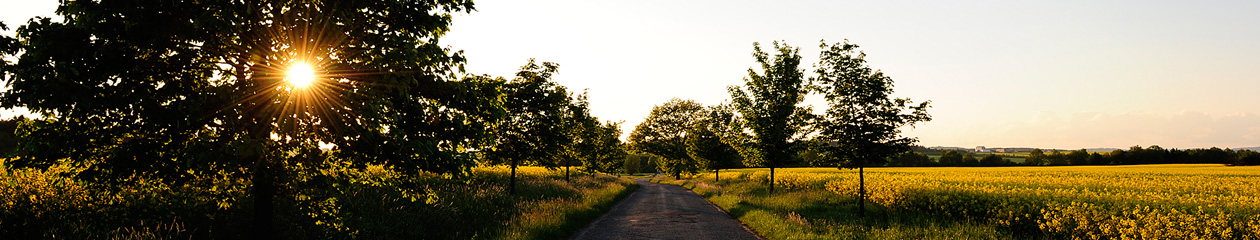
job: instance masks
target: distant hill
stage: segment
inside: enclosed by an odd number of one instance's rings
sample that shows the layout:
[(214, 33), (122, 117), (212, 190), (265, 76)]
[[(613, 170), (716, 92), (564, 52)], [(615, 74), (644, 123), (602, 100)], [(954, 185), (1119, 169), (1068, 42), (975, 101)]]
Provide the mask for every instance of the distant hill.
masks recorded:
[(1256, 147), (1238, 148), (1234, 150), (1244, 150), (1260, 151), (1260, 146), (1258, 146)]

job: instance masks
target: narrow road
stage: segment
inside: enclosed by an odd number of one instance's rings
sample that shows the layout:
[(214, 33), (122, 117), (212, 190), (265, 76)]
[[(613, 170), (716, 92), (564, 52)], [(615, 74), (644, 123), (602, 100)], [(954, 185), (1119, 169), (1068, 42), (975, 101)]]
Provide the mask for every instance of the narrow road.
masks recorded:
[(572, 239), (579, 240), (610, 239), (687, 239), (754, 240), (759, 239), (757, 235), (747, 230), (737, 221), (698, 195), (680, 186), (654, 183), (644, 179), (636, 179), (640, 187), (629, 196), (619, 202), (607, 213), (576, 234)]

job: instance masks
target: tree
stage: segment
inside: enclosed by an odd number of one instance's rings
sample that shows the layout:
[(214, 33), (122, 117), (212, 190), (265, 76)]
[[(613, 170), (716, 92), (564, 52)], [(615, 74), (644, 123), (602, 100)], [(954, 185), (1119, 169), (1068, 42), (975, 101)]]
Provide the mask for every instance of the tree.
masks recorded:
[(965, 153), (962, 158), (961, 161), (961, 165), (959, 166), (966, 166), (970, 167), (979, 166), (980, 164), (979, 159), (975, 158), (973, 154), (969, 153)]
[(557, 71), (558, 65), (547, 61), (539, 65), (531, 58), (528, 63), (522, 67), (515, 78), (503, 85), (503, 106), (507, 114), (494, 130), (497, 142), (493, 148), (486, 152), (486, 159), (492, 163), (501, 164), (508, 164), (510, 168), (509, 193), (515, 194), (516, 170), (519, 165), (528, 164), (554, 168), (561, 164), (557, 160), (564, 155), (560, 153), (573, 141), (572, 128), (575, 127), (571, 118), (573, 116), (569, 93), (566, 88), (550, 80)]
[(941, 166), (962, 166), (963, 156), (958, 151), (954, 150), (946, 150), (941, 152), (938, 162)]
[(738, 167), (741, 160), (738, 150), (723, 141), (717, 132), (727, 131), (733, 116), (724, 106), (715, 106), (704, 109), (703, 113), (704, 117), (694, 126), (689, 129), (686, 143), (688, 155), (698, 163), (701, 168), (714, 171), (716, 181), (720, 180), (719, 171), (722, 169)]
[(620, 122), (605, 122), (587, 129), (581, 137), (580, 144), (578, 149), (580, 158), (584, 167), (591, 171), (595, 171), (608, 173), (617, 172), (627, 155), (623, 145), (620, 139), (621, 133)]
[(1111, 160), (1107, 163), (1110, 164), (1115, 165), (1122, 164), (1127, 164), (1128, 162), (1127, 158), (1126, 154), (1127, 155), (1125, 151), (1121, 149), (1116, 149), (1112, 151), (1106, 156)]
[(798, 106), (808, 92), (805, 84), (803, 70), (798, 67), (800, 63), (799, 49), (774, 41), (773, 45), (776, 52), (772, 60), (768, 53), (762, 51), (759, 43), (754, 43), (753, 57), (760, 65), (762, 73), (758, 74), (754, 68), (748, 68), (748, 77), (744, 78), (744, 86), (727, 86), (732, 99), (732, 106), (738, 114), (739, 124), (734, 124), (736, 133), (751, 132), (751, 136), (741, 140), (742, 144), (736, 146), (743, 157), (746, 165), (753, 166), (765, 166), (770, 168), (769, 182), (769, 193), (774, 194), (774, 169), (779, 161), (784, 161), (791, 158), (795, 148), (791, 143), (799, 138), (798, 133), (803, 133), (801, 122), (803, 116), (808, 116), (809, 110)]
[(870, 161), (882, 161), (892, 155), (910, 150), (917, 139), (901, 136), (901, 128), (932, 120), (926, 111), (930, 102), (913, 103), (909, 98), (893, 98), (893, 79), (880, 71), (871, 69), (865, 62), (865, 53), (857, 50), (858, 46), (847, 41), (829, 45), (824, 41), (820, 44), (821, 52), (817, 72), (818, 77), (812, 80), (812, 88), (821, 93), (829, 105), (824, 116), (818, 120), (819, 137), (834, 144), (825, 145), (827, 156), (841, 163), (840, 168), (859, 168), (859, 215), (864, 215), (864, 203), (866, 195), (864, 185), (864, 168)]
[(14, 118), (5, 120), (0, 120), (0, 157), (7, 157), (13, 154), (17, 147), (19, 140), (17, 134), (18, 127), (28, 120), (25, 117), (19, 116)]
[(1046, 156), (1041, 149), (1037, 148), (1032, 150), (1026, 158), (1024, 163), (1025, 165), (1036, 166), (1044, 165), (1046, 160), (1045, 161)]
[(697, 167), (693, 159), (688, 155), (686, 142), (688, 129), (695, 125), (702, 116), (703, 106), (691, 100), (683, 100), (676, 98), (654, 107), (649, 115), (630, 134), (628, 140), (634, 150), (650, 154), (659, 157), (656, 162), (659, 169), (680, 179), (683, 172), (696, 173)]
[[(0, 108), (26, 107), (46, 118), (35, 122), (26, 136), (33, 141), (20, 149), (13, 166), (45, 167), (62, 158), (89, 165), (79, 178), (115, 181), (134, 174), (178, 181), (203, 173), (244, 172), (251, 179), (257, 238), (271, 238), (274, 179), (290, 160), (298, 160), (288, 152), (311, 152), (321, 143), (334, 145), (334, 155), (359, 163), (386, 164), (397, 168), (460, 174), (473, 165), (471, 150), (484, 148), (490, 136), (486, 130), (498, 118), (497, 89), (482, 79), (459, 80), (455, 77), (464, 64), (462, 54), (440, 47), (437, 41), (449, 28), (452, 13), (473, 11), (472, 1), (332, 1), (310, 2), (272, 1), (136, 1), (63, 1), (57, 12), (66, 19), (61, 24), (42, 17), (19, 29), (17, 42), (5, 36), (0, 53), (18, 60), (0, 65), (8, 89), (0, 95)], [(308, 64), (316, 77), (313, 86), (286, 85), (285, 69)]]
[(1260, 165), (1260, 152), (1249, 150), (1241, 150), (1236, 152), (1235, 158), (1231, 164), (1235, 166), (1239, 166)]
[(1082, 149), (1078, 150), (1070, 151), (1065, 157), (1068, 163), (1072, 165), (1086, 165), (1090, 163), (1089, 159), (1090, 155), (1086, 149)]
[(979, 165), (984, 166), (999, 166), (1008, 165), (1006, 160), (1000, 156), (993, 154), (987, 154), (979, 160)]
[(890, 157), (889, 161), (887, 166), (929, 166), (931, 161), (927, 155), (920, 153), (912, 151), (907, 151)]
[(1065, 155), (1061, 151), (1057, 150), (1051, 150), (1051, 153), (1046, 155), (1045, 159), (1047, 165), (1057, 166), (1068, 165), (1068, 160)]

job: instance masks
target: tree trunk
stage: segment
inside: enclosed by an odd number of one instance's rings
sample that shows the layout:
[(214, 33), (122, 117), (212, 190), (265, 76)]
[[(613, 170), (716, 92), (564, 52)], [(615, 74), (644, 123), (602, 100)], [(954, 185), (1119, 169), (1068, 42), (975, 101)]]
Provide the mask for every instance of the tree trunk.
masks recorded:
[(676, 171), (675, 174), (676, 180), (680, 180), (681, 171)]
[(516, 178), (517, 160), (512, 158), (511, 163), (509, 190), (510, 195), (516, 195)]
[(859, 164), (859, 202), (858, 200), (859, 205), (859, 209), (858, 213), (859, 217), (864, 217), (865, 208), (864, 207), (864, 203), (866, 198), (865, 194), (864, 181), (864, 168), (860, 162)]
[(274, 209), (274, 202), (273, 202), (275, 191), (270, 166), (265, 155), (261, 153), (254, 153), (253, 159), (255, 163), (252, 176), (252, 190), (254, 209), (254, 232), (253, 234), (255, 239), (274, 239), (273, 225)]
[(720, 169), (715, 169), (715, 182), (716, 184), (719, 180), (720, 182), (720, 177), (719, 175)]
[(774, 173), (775, 173), (774, 169), (773, 164), (771, 164), (770, 169), (769, 194), (773, 194), (774, 192)]
[(569, 160), (566, 160), (565, 167), (565, 178), (566, 182), (570, 182), (570, 165), (568, 161)]

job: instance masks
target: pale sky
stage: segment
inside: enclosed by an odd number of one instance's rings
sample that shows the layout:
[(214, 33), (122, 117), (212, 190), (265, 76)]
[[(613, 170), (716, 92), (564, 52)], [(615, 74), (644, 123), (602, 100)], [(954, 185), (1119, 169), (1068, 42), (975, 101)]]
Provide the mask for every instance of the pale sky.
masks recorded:
[[(676, 97), (713, 105), (729, 99), (725, 86), (741, 84), (748, 68), (756, 64), (751, 56), (752, 43), (782, 40), (800, 48), (806, 72), (816, 62), (820, 38), (832, 43), (846, 39), (862, 47), (872, 68), (881, 69), (896, 81), (895, 96), (932, 101), (932, 120), (903, 133), (918, 138), (923, 146), (1081, 148), (1161, 145), (1166, 148), (1260, 147), (1260, 11), (1260, 1), (952, 1), (702, 1), (480, 0), (473, 14), (459, 14), (442, 44), (466, 51), (469, 73), (509, 77), (530, 58), (560, 63), (556, 81), (574, 90), (589, 89), (592, 114), (604, 120), (624, 120), (627, 133), (646, 116), (653, 106)], [(0, 0), (0, 19), (14, 29), (31, 16), (51, 16), (57, 1)], [(825, 107), (821, 101), (810, 101), (818, 109)]]

